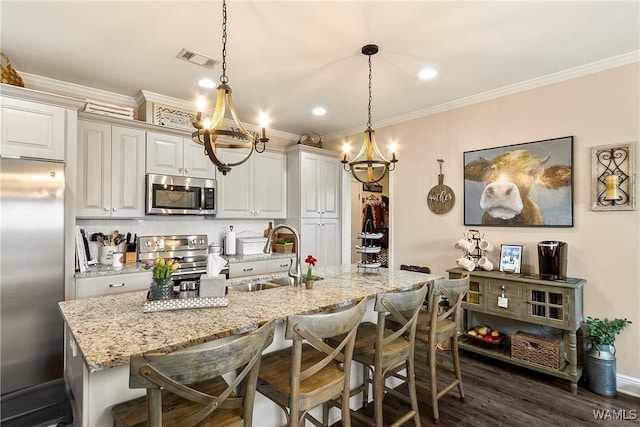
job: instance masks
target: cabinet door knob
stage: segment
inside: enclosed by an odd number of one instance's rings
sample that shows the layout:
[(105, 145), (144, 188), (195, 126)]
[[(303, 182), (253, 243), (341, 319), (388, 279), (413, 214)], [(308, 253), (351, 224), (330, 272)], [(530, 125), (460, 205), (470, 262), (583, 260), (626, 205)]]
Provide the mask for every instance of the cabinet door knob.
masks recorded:
[(117, 212), (117, 208), (113, 207), (115, 208), (111, 209), (115, 212), (116, 210)]
[(183, 168), (178, 168), (178, 171), (181, 172), (183, 171)]
[(108, 212), (110, 210), (108, 209), (110, 208), (106, 207), (103, 209)]
[(188, 174), (189, 173), (189, 169), (185, 168), (184, 172), (186, 173), (184, 174)]

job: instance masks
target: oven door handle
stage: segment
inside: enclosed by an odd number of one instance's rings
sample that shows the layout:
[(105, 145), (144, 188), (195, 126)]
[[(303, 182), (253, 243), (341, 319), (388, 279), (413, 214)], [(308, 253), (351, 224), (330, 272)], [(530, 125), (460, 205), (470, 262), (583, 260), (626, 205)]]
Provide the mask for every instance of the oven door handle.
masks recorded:
[(206, 274), (206, 270), (201, 270), (185, 271), (181, 271), (177, 270), (179, 271), (174, 271), (172, 274), (172, 276), (180, 276), (201, 274)]

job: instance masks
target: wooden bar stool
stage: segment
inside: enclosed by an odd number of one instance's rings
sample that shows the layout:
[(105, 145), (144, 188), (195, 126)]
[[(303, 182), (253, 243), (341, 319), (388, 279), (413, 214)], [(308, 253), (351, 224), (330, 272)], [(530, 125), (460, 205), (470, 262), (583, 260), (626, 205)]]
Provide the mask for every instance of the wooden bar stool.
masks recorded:
[[(439, 423), (438, 400), (457, 385), (461, 401), (464, 401), (464, 395), (459, 357), (458, 338), (460, 331), (461, 317), (462, 313), (461, 304), (468, 291), (469, 283), (469, 277), (466, 273), (461, 279), (435, 279), (434, 284), (434, 290), (429, 301), (429, 312), (423, 312), (419, 318), (416, 338), (425, 342), (427, 347), (427, 360), (429, 365), (430, 381), (434, 423)], [(452, 365), (437, 363), (436, 356), (439, 341), (449, 340), (451, 349)], [(441, 368), (454, 372), (455, 379), (439, 390), (437, 383), (437, 368)], [(441, 296), (446, 297), (451, 304), (443, 313), (439, 314), (437, 300)]]
[[(352, 391), (352, 395), (363, 391), (363, 405), (367, 405), (369, 384), (373, 383), (374, 422), (376, 426), (384, 426), (382, 405), (385, 393), (391, 393), (409, 402), (412, 408), (390, 426), (400, 426), (413, 418), (415, 426), (420, 426), (414, 371), (414, 355), (415, 333), (419, 313), (430, 286), (424, 282), (416, 288), (409, 291), (381, 293), (377, 295), (374, 309), (378, 312), (377, 323), (363, 322), (358, 328), (353, 358), (364, 365), (362, 386)], [(385, 381), (389, 376), (401, 379), (407, 383), (409, 390), (408, 397), (385, 385)], [(371, 419), (365, 417), (359, 413), (354, 413), (354, 416), (370, 424)], [(404, 376), (399, 373), (402, 369), (407, 369)], [(393, 322), (387, 323), (390, 318)], [(374, 374), (372, 379), (370, 373)]]
[[(353, 349), (357, 326), (361, 321), (366, 308), (366, 300), (364, 299), (357, 304), (346, 309), (334, 312), (305, 315), (294, 315), (287, 318), (285, 338), (293, 341), (292, 348), (287, 348), (264, 355), (262, 359), (258, 381), (258, 391), (270, 399), (283, 409), (289, 421), (289, 426), (296, 427), (304, 425), (304, 420), (308, 419), (316, 425), (326, 425), (326, 418), (321, 422), (307, 412), (313, 408), (321, 405), (334, 398), (340, 397), (343, 405), (342, 422), (345, 427), (350, 427), (349, 394), (349, 386)], [(344, 336), (333, 345), (323, 340), (339, 335)]]
[[(275, 322), (271, 321), (254, 331), (233, 339), (221, 339), (219, 345), (214, 342), (191, 349), (180, 350), (172, 353), (147, 353), (131, 357), (130, 365), (130, 388), (147, 388), (146, 396), (115, 405), (112, 410), (115, 426), (218, 426), (251, 426), (257, 378), (262, 352), (273, 340)], [(231, 372), (239, 373), (229, 385), (220, 375)]]

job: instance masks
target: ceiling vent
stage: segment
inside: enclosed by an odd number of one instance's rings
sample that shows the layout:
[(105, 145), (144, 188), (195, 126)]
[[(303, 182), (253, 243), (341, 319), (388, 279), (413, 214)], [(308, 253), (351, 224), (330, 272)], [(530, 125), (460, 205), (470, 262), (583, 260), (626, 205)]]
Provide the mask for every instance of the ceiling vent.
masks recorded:
[(213, 68), (220, 62), (208, 57), (203, 55), (186, 49), (183, 49), (178, 53), (177, 58), (208, 68)]

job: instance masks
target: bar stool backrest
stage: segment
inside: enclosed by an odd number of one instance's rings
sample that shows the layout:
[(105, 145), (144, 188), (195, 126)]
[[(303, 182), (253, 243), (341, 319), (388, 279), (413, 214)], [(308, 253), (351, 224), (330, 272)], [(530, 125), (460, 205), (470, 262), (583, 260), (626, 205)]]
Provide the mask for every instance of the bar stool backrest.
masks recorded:
[[(218, 345), (214, 342), (207, 346), (191, 350), (187, 349), (169, 353), (149, 353), (133, 356), (130, 362), (130, 388), (147, 388), (148, 425), (154, 426), (162, 425), (161, 388), (188, 400), (205, 405), (202, 409), (181, 419), (179, 426), (192, 426), (205, 419), (218, 408), (244, 408), (243, 415), (246, 425), (251, 425), (254, 399), (260, 359), (263, 351), (273, 340), (274, 330), (274, 322), (270, 321), (255, 331), (234, 339), (224, 340)], [(208, 380), (239, 369), (243, 369), (225, 391), (217, 396), (210, 396), (192, 389), (187, 385)], [(245, 396), (231, 396), (246, 377)]]

